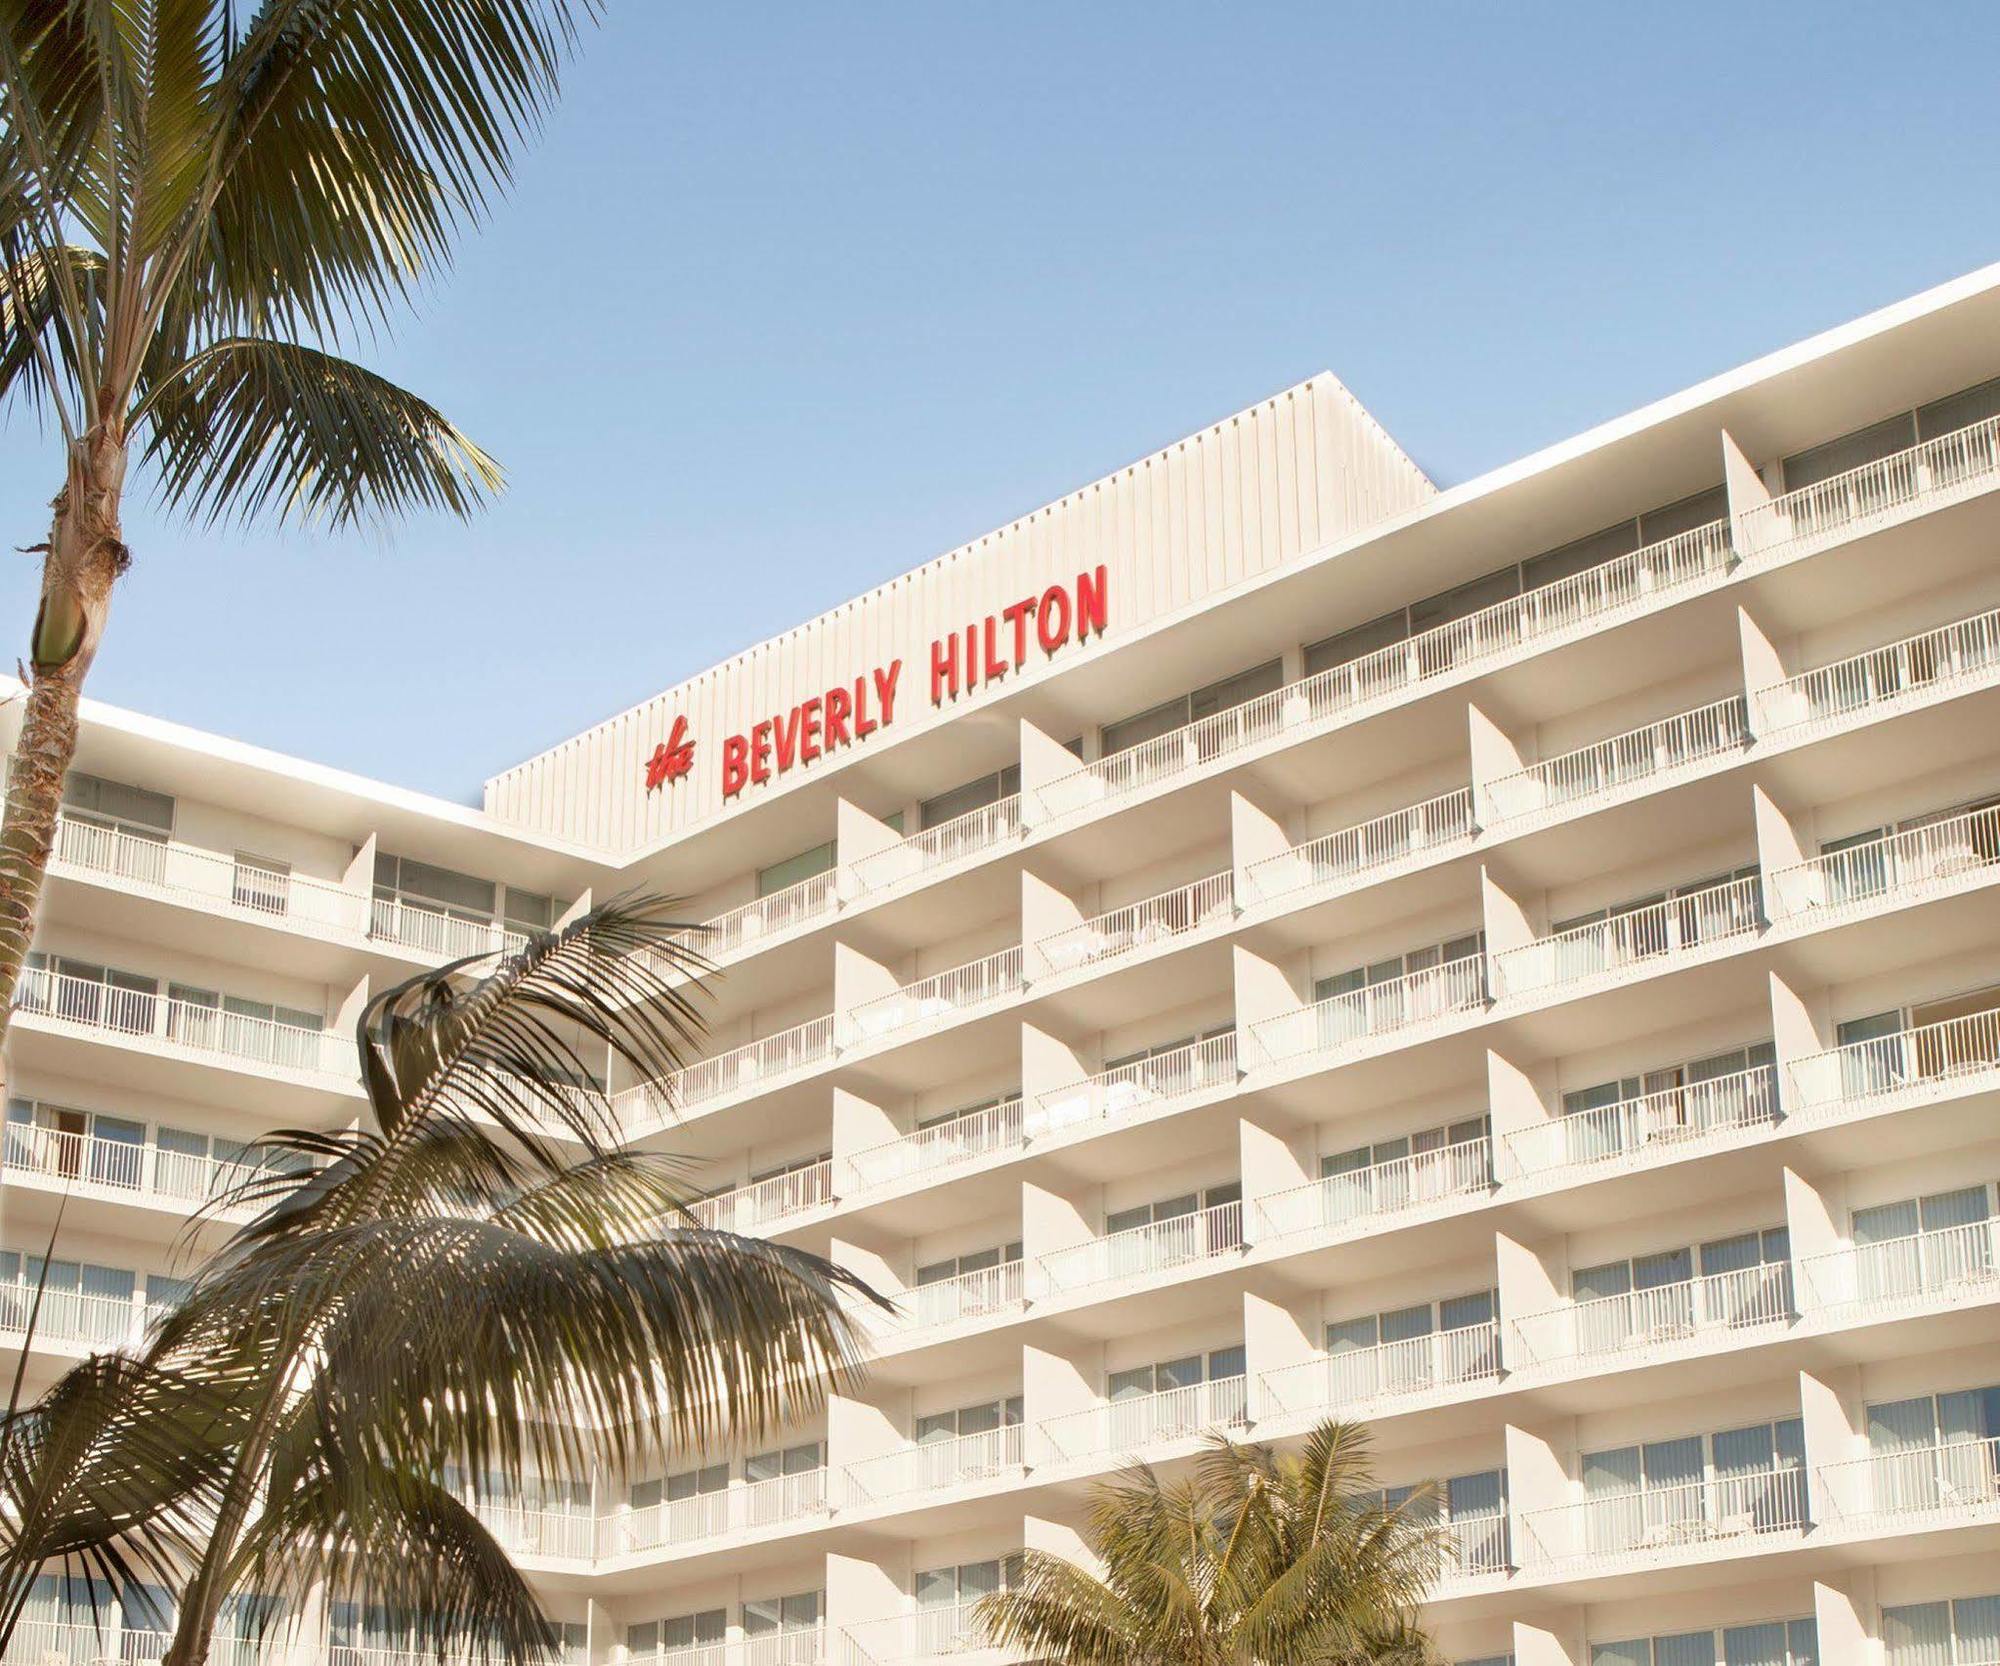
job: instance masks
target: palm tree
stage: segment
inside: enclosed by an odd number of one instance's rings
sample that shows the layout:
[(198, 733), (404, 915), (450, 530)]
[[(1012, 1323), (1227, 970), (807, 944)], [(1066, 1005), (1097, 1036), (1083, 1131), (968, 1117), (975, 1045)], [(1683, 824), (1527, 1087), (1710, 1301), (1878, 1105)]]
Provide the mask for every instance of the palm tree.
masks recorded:
[(815, 1255), (695, 1225), (682, 1169), (669, 1157), (621, 1148), (602, 1061), (642, 1079), (665, 1078), (687, 1051), (697, 1023), (687, 992), (698, 963), (659, 900), (609, 903), (489, 966), (461, 961), (375, 996), (357, 1026), (368, 1115), (357, 1129), (279, 1131), (261, 1143), (271, 1167), (228, 1199), (257, 1205), (150, 1339), (142, 1363), (220, 1394), (230, 1416), (226, 1464), (196, 1477), (202, 1529), (185, 1568), (167, 1666), (200, 1666), (231, 1595), (275, 1623), (313, 1589), (380, 1602), (410, 1622), (415, 1648), (521, 1660), (546, 1654), (555, 1641), (525, 1584), (450, 1477), (517, 1488), (525, 1475), (584, 1475), (779, 1427), (812, 1410), (856, 1366), (858, 1337), (842, 1299), (868, 1293)]
[(1187, 1478), (1168, 1482), (1143, 1463), (1094, 1488), (1085, 1529), (1102, 1576), (1048, 1551), (1027, 1550), (1011, 1587), (982, 1598), (974, 1615), (991, 1639), (1033, 1661), (1069, 1666), (1426, 1666), (1436, 1657), (1416, 1623), (1415, 1610), (1441, 1564), (1442, 1536), (1431, 1523), (1427, 1491), (1391, 1505), (1370, 1484), (1367, 1435), (1362, 1426), (1329, 1421), (1314, 1429), (1296, 1455), (1216, 1436)]
[(29, 687), (0, 824), (0, 1038), (4, 1038), (77, 735), (78, 701), (129, 553), (120, 515), (135, 447), (166, 508), (202, 523), (264, 515), (332, 524), (432, 507), (466, 517), (502, 482), (496, 463), (427, 402), (335, 352), (344, 334), (377, 330), (448, 257), (456, 232), (478, 218), (557, 90), (558, 71), (589, 0), (0, 0), (0, 407), (12, 399), (60, 430), (63, 451), (43, 555), (41, 596), (28, 651)]

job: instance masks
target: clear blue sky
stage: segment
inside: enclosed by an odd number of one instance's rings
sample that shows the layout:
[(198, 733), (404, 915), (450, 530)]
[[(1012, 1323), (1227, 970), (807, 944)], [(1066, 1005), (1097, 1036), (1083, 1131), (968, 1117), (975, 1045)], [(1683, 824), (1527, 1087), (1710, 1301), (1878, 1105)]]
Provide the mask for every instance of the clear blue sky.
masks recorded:
[[(473, 799), (483, 777), (775, 631), (1297, 379), (1331, 368), (1440, 482), (1452, 483), (1779, 345), (2000, 256), (2000, 22), (1990, 4), (1875, 5), (1098, 4), (692, 5), (610, 0), (607, 24), (584, 41), (561, 109), (497, 214), (396, 337), (364, 355), (434, 399), (508, 466), (511, 490), (473, 525), (425, 519), (362, 535), (194, 533), (161, 519), (142, 493), (126, 517), (136, 557), (90, 686), (99, 697), (448, 796)], [(18, 414), (0, 435), (0, 527), (9, 546), (41, 537), (57, 454)], [(34, 562), (0, 566), (0, 647), (18, 655), (32, 610)]]

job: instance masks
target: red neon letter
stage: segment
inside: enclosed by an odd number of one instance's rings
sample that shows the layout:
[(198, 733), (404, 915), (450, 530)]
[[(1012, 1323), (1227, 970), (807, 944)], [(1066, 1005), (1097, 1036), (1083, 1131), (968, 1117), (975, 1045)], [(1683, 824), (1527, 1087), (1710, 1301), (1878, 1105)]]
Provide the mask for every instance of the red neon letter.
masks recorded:
[(727, 798), (735, 796), (743, 789), (748, 777), (748, 743), (746, 737), (740, 734), (727, 737), (723, 744), (723, 771), (722, 776), (723, 796)]
[(865, 738), (877, 728), (877, 723), (867, 715), (867, 678), (858, 676), (854, 685), (854, 734), (857, 741)]
[(942, 704), (946, 690), (955, 698), (958, 690), (958, 641), (955, 633), (946, 638), (935, 640), (931, 646), (931, 694), (934, 705)]
[(876, 691), (882, 708), (881, 723), (886, 725), (892, 721), (898, 682), (903, 661), (898, 659), (891, 662), (886, 670), (878, 669), (873, 673)]
[(1027, 650), (1027, 618), (1035, 609), (1034, 599), (1030, 598), (1012, 604), (1002, 611), (1001, 619), (1012, 625), (1014, 634), (1013, 665), (1017, 669), (1025, 661)]
[(850, 697), (845, 686), (828, 690), (825, 699), (825, 744), (829, 752), (836, 744), (843, 745), (849, 744), (848, 721)]
[(1037, 633), (1039, 644), (1045, 653), (1052, 654), (1068, 639), (1071, 619), (1070, 599), (1067, 591), (1059, 586), (1050, 586), (1040, 599), (1037, 618)]
[(1076, 583), (1077, 635), (1080, 641), (1090, 633), (1103, 634), (1107, 624), (1107, 567), (1099, 564), (1094, 574), (1079, 574)]
[(816, 696), (804, 701), (799, 708), (800, 726), (798, 747), (801, 762), (808, 763), (814, 761), (821, 755), (820, 736), (820, 717), (822, 702), (820, 697)]
[(798, 744), (801, 718), (801, 707), (793, 706), (783, 721), (775, 723), (777, 767), (779, 774), (788, 771), (795, 762)]
[(770, 779), (769, 765), (773, 724), (772, 720), (765, 720), (753, 726), (750, 739), (750, 778), (753, 783), (763, 784)]
[(1008, 668), (1007, 664), (999, 658), (997, 650), (997, 621), (994, 616), (988, 615), (983, 624), (983, 675), (989, 682), (1004, 676)]

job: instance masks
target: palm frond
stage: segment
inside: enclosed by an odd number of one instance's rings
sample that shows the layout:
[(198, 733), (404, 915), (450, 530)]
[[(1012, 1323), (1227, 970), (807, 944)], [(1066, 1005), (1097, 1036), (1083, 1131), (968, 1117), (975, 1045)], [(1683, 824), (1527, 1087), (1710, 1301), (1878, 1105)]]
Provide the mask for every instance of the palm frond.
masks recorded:
[(253, 337), (229, 337), (200, 350), (163, 381), (142, 390), (150, 428), (146, 456), (157, 467), (162, 498), (191, 516), (211, 523), (268, 514), (280, 522), (296, 519), (341, 526), (368, 515), (439, 508), (464, 517), (503, 483), (499, 466), (428, 402), (357, 364), (304, 345)]

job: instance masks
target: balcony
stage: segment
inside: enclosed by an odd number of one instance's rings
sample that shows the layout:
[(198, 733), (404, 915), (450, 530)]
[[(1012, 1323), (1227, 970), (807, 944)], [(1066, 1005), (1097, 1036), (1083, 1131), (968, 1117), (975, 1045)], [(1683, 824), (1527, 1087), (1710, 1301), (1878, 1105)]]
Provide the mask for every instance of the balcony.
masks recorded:
[(1811, 1311), (1893, 1312), (1905, 1308), (2000, 1296), (2000, 1219), (1989, 1219), (1924, 1231), (1875, 1243), (1859, 1244), (1803, 1259), (1803, 1294)]
[(1802, 1533), (1807, 1525), (1807, 1492), (1803, 1468), (1774, 1468), (1742, 1474), (1719, 1475), (1676, 1485), (1649, 1486), (1523, 1514), (1523, 1564), (1590, 1573), (1673, 1558), (1692, 1551), (1726, 1547), (1746, 1549), (1771, 1536)]
[(369, 929), (370, 899), (365, 893), (347, 890), (342, 885), (171, 840), (153, 839), (99, 824), (74, 820), (59, 816), (51, 866), (58, 873), (111, 879), (175, 902), (299, 928), (320, 934), (359, 938)]
[(2000, 419), (1988, 419), (1756, 505), (1741, 517), (1746, 560), (1780, 545), (1813, 547), (1870, 532), (1992, 489), (2000, 478)]
[(437, 906), (418, 903), (404, 897), (373, 897), (368, 934), (375, 940), (393, 943), (430, 956), (453, 960), (478, 956), (515, 953), (529, 941), (526, 933), (506, 927), (498, 921), (451, 914)]
[(1496, 1380), (1501, 1375), (1498, 1324), (1490, 1322), (1329, 1354), (1260, 1375), (1262, 1417), (1350, 1417), (1358, 1411), (1386, 1405), (1444, 1399), (1463, 1385)]
[(1018, 793), (916, 834), (854, 862), (848, 869), (856, 886), (864, 893), (899, 884), (961, 859), (973, 856), (1021, 836), (1023, 828), (1022, 800)]
[(644, 1083), (621, 1091), (613, 1099), (614, 1114), (627, 1130), (649, 1123), (665, 1123), (685, 1109), (749, 1088), (770, 1083), (830, 1061), (834, 1054), (834, 1018), (828, 1013), (758, 1040), (697, 1061), (674, 1073), (664, 1084)]
[(659, 1548), (670, 1548), (796, 1522), (830, 1513), (829, 1472), (822, 1467), (661, 1502), (597, 1519), (597, 1554), (602, 1559)]
[(1822, 912), (1854, 911), (1882, 901), (1910, 902), (1952, 893), (1992, 878), (2000, 859), (2000, 805), (1961, 814), (1831, 852), (1772, 873), (1770, 891), (1775, 916), (1786, 919)]
[(885, 995), (857, 1004), (847, 1015), (855, 1045), (861, 1045), (926, 1024), (937, 1023), (968, 1009), (1013, 994), (1024, 988), (1021, 947), (1017, 945), (915, 982)]
[(1505, 1142), (1515, 1173), (1524, 1176), (1552, 1174), (1616, 1164), (1631, 1166), (1722, 1143), (1739, 1132), (1776, 1125), (1780, 1112), (1775, 1068), (1765, 1064), (1733, 1075), (1688, 1083), (1569, 1115), (1507, 1135)]
[(1238, 1430), (1248, 1425), (1246, 1379), (1238, 1375), (1109, 1402), (1046, 1420), (1037, 1430), (1053, 1462), (1140, 1455), (1153, 1446), (1192, 1440), (1212, 1430)]
[(1395, 702), (1445, 677), (1493, 665), (1649, 609), (1683, 588), (1727, 569), (1733, 557), (1727, 520), (1690, 531), (1412, 637), (1081, 768), (1041, 788), (1036, 796), (1041, 815), (1052, 818), (1078, 814), (1152, 786), (1181, 779), (1278, 736), (1345, 721)]
[(587, 1509), (546, 1510), (482, 1500), (474, 1506), (475, 1514), (511, 1556), (591, 1563), (597, 1553), (599, 1519)]
[(980, 1110), (931, 1125), (851, 1155), (846, 1164), (856, 1190), (885, 1186), (910, 1178), (934, 1174), (989, 1155), (1023, 1148), (1026, 1138), (1022, 1099), (1017, 1094)]
[(698, 1225), (708, 1229), (748, 1234), (779, 1221), (832, 1203), (832, 1163), (829, 1157), (810, 1166), (772, 1176), (695, 1202), (689, 1209)]
[(101, 1294), (69, 1289), (43, 1288), (39, 1292), (31, 1279), (0, 1284), (0, 1334), (10, 1338), (9, 1346), (20, 1346), (32, 1320), (36, 1348), (54, 1344), (69, 1349), (99, 1350), (123, 1347), (138, 1342), (152, 1313), (134, 1296)]
[(1970, 1520), (2000, 1520), (2000, 1438), (1967, 1438), (1873, 1453), (1866, 1458), (1827, 1465), (1819, 1471), (1831, 1519), (1843, 1525), (1952, 1524)]
[(1508, 999), (1569, 986), (1612, 980), (1737, 939), (1756, 935), (1763, 927), (1759, 877), (1752, 875), (1614, 915), (1494, 954), (1494, 998)]
[(1100, 915), (1039, 941), (1036, 946), (1043, 963), (1052, 974), (1097, 964), (1128, 952), (1159, 944), (1235, 916), (1233, 873), (1226, 870), (1170, 891)]
[(906, 1292), (896, 1323), (899, 1329), (910, 1331), (937, 1329), (970, 1321), (1017, 1313), (1026, 1306), (1022, 1261), (1014, 1260), (960, 1274), (950, 1279), (917, 1285)]
[(1031, 1138), (1089, 1123), (1113, 1123), (1143, 1112), (1167, 1108), (1222, 1087), (1233, 1087), (1238, 1079), (1236, 1033), (1231, 1031), (1104, 1071), (1063, 1088), (1037, 1096), (1036, 1114), (1025, 1130)]
[[(0, 1666), (131, 1666), (160, 1661), (173, 1639), (167, 1631), (121, 1626), (106, 1611), (100, 1624), (87, 1619), (71, 1622), (22, 1618), (0, 1657)], [(206, 1660), (214, 1666), (277, 1666), (288, 1659), (287, 1639), (276, 1636), (256, 1640), (218, 1635), (210, 1641)]]
[(1799, 1115), (1823, 1118), (1845, 1109), (1981, 1090), (2000, 1083), (2000, 1011), (1991, 1009), (1907, 1029), (1802, 1057), (1790, 1067)]
[(1515, 1366), (1563, 1368), (1627, 1358), (1642, 1362), (1672, 1354), (1683, 1346), (1736, 1333), (1788, 1325), (1794, 1314), (1791, 1266), (1780, 1261), (1614, 1295), (1574, 1302), (1512, 1321)]
[(1460, 1015), (1482, 1011), (1486, 1001), (1485, 958), (1476, 954), (1373, 985), (1336, 994), (1292, 1012), (1252, 1024), (1250, 1033), (1263, 1062), (1275, 1064), (1315, 1055), (1328, 1062), (1364, 1052), (1371, 1041), (1426, 1028)]
[(1454, 1198), (1483, 1195), (1493, 1187), (1491, 1139), (1482, 1137), (1327, 1176), (1311, 1183), (1257, 1200), (1258, 1239), (1290, 1237), (1306, 1233), (1340, 1233), (1356, 1224), (1424, 1210)]
[(1513, 1568), (1509, 1519), (1503, 1511), (1455, 1518), (1440, 1524), (1445, 1542), (1444, 1581), (1476, 1579), (1505, 1574)]
[[(823, 1625), (802, 1625), (729, 1640), (636, 1652), (614, 1646), (611, 1659), (620, 1666), (832, 1666), (828, 1635)], [(844, 1660), (841, 1666), (856, 1666), (851, 1660)]]
[(1109, 1284), (1134, 1282), (1208, 1260), (1240, 1254), (1244, 1247), (1242, 1203), (1230, 1201), (1096, 1238), (1040, 1257), (1037, 1263), (1039, 1285), (1051, 1295), (1064, 1295)]
[[(270, 1177), (271, 1170), (253, 1162), (228, 1162), (210, 1157), (163, 1150), (153, 1145), (113, 1140), (34, 1125), (9, 1123), (0, 1142), (0, 1158), (9, 1174), (29, 1174), (55, 1181), (68, 1190), (100, 1196), (134, 1198), (190, 1209), (214, 1205), (249, 1182)], [(230, 1218), (246, 1218), (260, 1203), (228, 1203), (219, 1212)]]
[(339, 1079), (348, 1086), (357, 1083), (358, 1067), (352, 1039), (328, 1030), (311, 1030), (211, 1006), (30, 967), (23, 969), (16, 993), (16, 1011), (51, 1020), (58, 1028), (97, 1037), (106, 1035), (154, 1042), (171, 1052)]
[(1476, 833), (1470, 788), (1460, 788), (1432, 799), (1308, 841), (1283, 854), (1258, 860), (1246, 869), (1246, 903), (1262, 903), (1308, 890), (1330, 892), (1376, 881), (1392, 871), (1455, 846), (1469, 846)]
[(857, 1624), (844, 1629), (849, 1666), (890, 1666), (996, 1649), (988, 1640), (977, 1614), (977, 1600), (950, 1604), (920, 1605), (909, 1613)]
[(845, 1466), (846, 1501), (853, 1508), (919, 1494), (933, 1494), (963, 1486), (1019, 1476), (1025, 1472), (1022, 1425), (1014, 1424), (975, 1433), (924, 1442)]
[(1741, 751), (1751, 742), (1744, 698), (1736, 695), (1571, 751), (1491, 781), (1485, 788), (1485, 819), (1491, 824), (1548, 816), (1607, 799), (1634, 785), (1653, 782), (1691, 765)]
[[(713, 962), (738, 954), (767, 937), (801, 926), (834, 911), (838, 907), (837, 870), (829, 869), (718, 915), (677, 939), (683, 947)], [(682, 969), (676, 964), (670, 970), (677, 973)]]
[(1876, 715), (1991, 680), (2000, 669), (2000, 609), (1992, 610), (1806, 672), (1752, 692), (1750, 711), (1759, 737), (1836, 726), (1860, 714)]

